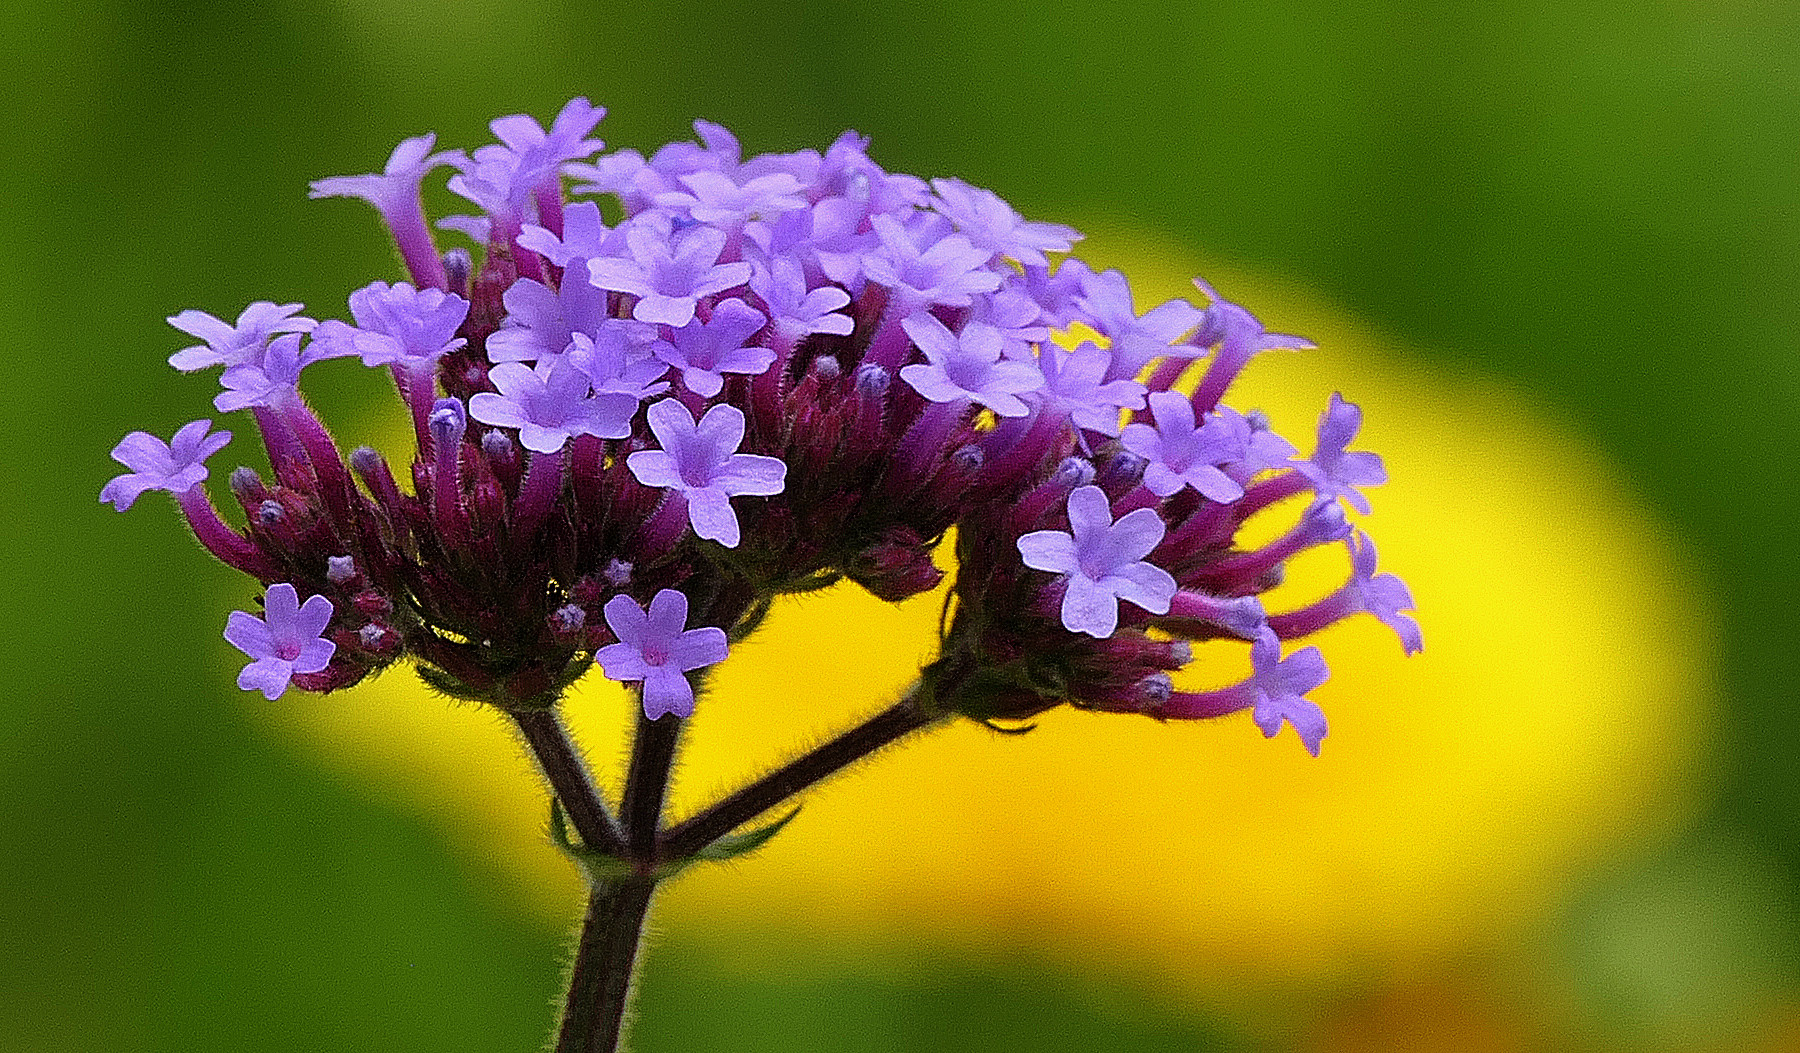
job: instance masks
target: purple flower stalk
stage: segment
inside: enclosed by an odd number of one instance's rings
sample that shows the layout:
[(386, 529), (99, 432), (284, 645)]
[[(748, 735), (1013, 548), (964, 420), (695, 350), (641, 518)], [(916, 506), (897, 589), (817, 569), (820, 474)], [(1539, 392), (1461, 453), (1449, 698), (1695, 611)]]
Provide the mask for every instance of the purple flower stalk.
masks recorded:
[[(378, 275), (348, 296), (350, 320), (304, 318), (300, 305), (255, 301), (232, 322), (190, 309), (169, 322), (198, 341), (169, 358), (180, 371), (222, 366), (218, 411), (249, 410), (268, 454), (267, 473), (239, 467), (213, 502), (205, 463), (230, 437), (196, 420), (167, 442), (133, 431), (113, 451), (126, 469), (99, 496), (123, 511), (148, 489), (167, 489), (204, 548), (266, 589), (263, 617), (232, 611), (224, 636), (249, 657), (238, 684), (276, 699), (290, 686), (328, 693), (404, 660), (442, 694), (497, 707), (515, 723), (555, 794), (558, 839), (581, 861), (593, 891), (557, 1049), (617, 1049), (641, 925), (657, 882), (694, 860), (747, 851), (781, 824), (750, 826), (782, 800), (889, 743), (953, 717), (1023, 719), (1060, 705), (1164, 719), (1206, 719), (1246, 710), (1267, 737), (1289, 724), (1316, 755), (1328, 726), (1311, 694), (1327, 676), (1320, 650), (1286, 645), (1350, 615), (1373, 613), (1413, 652), (1423, 645), (1407, 586), (1375, 568), (1375, 546), (1344, 518), (1387, 473), (1375, 453), (1352, 449), (1362, 410), (1334, 394), (1306, 460), (1260, 416), (1222, 401), (1249, 358), (1266, 349), (1307, 347), (1196, 280), (1205, 306), (1174, 299), (1140, 313), (1125, 276), (1064, 257), (1081, 237), (1073, 228), (1024, 218), (993, 190), (884, 171), (854, 131), (821, 149), (752, 155), (721, 125), (696, 120), (696, 140), (608, 152), (592, 134), (605, 111), (577, 97), (547, 126), (524, 114), (493, 120), (494, 143), (440, 152), (430, 135), (402, 141), (380, 174), (318, 179), (312, 195), (362, 197), (381, 212), (408, 274)], [(670, 826), (663, 805), (681, 734), (701, 675), (758, 626), (779, 597), (848, 582), (892, 603), (927, 592), (951, 578), (937, 655), (904, 698), (874, 717)], [(336, 356), (392, 372), (417, 446), (397, 465), (367, 446), (345, 455), (299, 391), (306, 366)], [(596, 666), (609, 679), (641, 685), (642, 711), (622, 794), (601, 795), (554, 712), (566, 690)], [(1263, 604), (1293, 556), (1348, 540), (1351, 579), (1315, 604), (1270, 615)], [(421, 181), (447, 165), (447, 186), (481, 211), (436, 222), (476, 238), (480, 252), (435, 249)], [(1244, 683), (1210, 692), (1178, 692), (1173, 674), (1248, 642), (1251, 671)], [(1245, 522), (1271, 514), (1292, 525), (1258, 546), (1246, 541)], [(954, 577), (938, 565), (954, 535)]]
[(688, 598), (678, 590), (660, 589), (646, 609), (626, 595), (615, 596), (604, 606), (605, 621), (620, 642), (601, 648), (594, 657), (608, 679), (626, 682), (642, 681), (642, 704), (646, 718), (654, 720), (671, 713), (683, 718), (693, 715), (695, 696), (686, 673), (724, 661), (729, 651), (726, 633), (715, 627), (686, 628), (689, 612)]

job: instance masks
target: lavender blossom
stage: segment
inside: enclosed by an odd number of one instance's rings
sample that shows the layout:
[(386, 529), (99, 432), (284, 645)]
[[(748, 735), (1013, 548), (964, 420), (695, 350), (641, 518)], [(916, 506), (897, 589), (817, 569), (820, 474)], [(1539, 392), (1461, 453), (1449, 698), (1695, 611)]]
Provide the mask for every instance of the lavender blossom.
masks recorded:
[(1005, 417), (1024, 416), (1029, 410), (1017, 395), (1043, 387), (1044, 378), (1033, 365), (1003, 359), (1004, 341), (997, 329), (973, 322), (954, 334), (929, 313), (920, 313), (903, 320), (902, 327), (928, 359), (927, 364), (909, 364), (900, 370), (901, 378), (929, 400), (941, 403), (970, 399)]
[(589, 435), (605, 438), (622, 438), (630, 434), (630, 422), (638, 403), (633, 397), (616, 394), (592, 395), (589, 377), (575, 364), (553, 357), (540, 362), (536, 370), (511, 362), (495, 365), (487, 375), (499, 393), (479, 392), (469, 399), (469, 414), (482, 423), (519, 429), (521, 444), (536, 453), (557, 453), (575, 435)]
[(319, 673), (329, 665), (337, 645), (322, 636), (334, 613), (333, 603), (323, 595), (310, 596), (303, 606), (293, 585), (282, 581), (267, 589), (263, 619), (241, 611), (231, 612), (224, 634), (225, 639), (253, 660), (240, 672), (237, 682), (240, 689), (261, 691), (271, 702), (283, 695), (294, 675)]
[(357, 326), (353, 327), (334, 321), (323, 322), (314, 333), (315, 341), (330, 349), (332, 354), (358, 354), (367, 367), (397, 364), (409, 366), (427, 365), (468, 342), (455, 335), (468, 315), (469, 301), (436, 288), (416, 289), (408, 283), (389, 284), (378, 280), (352, 293), (347, 301)]
[(757, 375), (769, 368), (776, 358), (774, 350), (748, 342), (751, 336), (764, 328), (768, 319), (760, 312), (735, 297), (719, 303), (705, 322), (696, 318), (674, 331), (669, 340), (654, 344), (655, 355), (681, 372), (684, 383), (690, 391), (705, 398), (716, 396), (723, 389), (723, 373)]
[(1114, 522), (1106, 495), (1099, 487), (1090, 485), (1071, 491), (1066, 505), (1071, 531), (1040, 530), (1023, 535), (1016, 544), (1025, 566), (1066, 576), (1067, 585), (1060, 614), (1065, 629), (1103, 639), (1112, 635), (1118, 623), (1118, 600), (1123, 599), (1153, 614), (1166, 614), (1178, 586), (1169, 573), (1142, 560), (1162, 541), (1166, 527), (1153, 509), (1138, 508)]
[(698, 227), (666, 239), (646, 225), (633, 225), (626, 234), (630, 257), (593, 259), (588, 264), (590, 280), (600, 288), (639, 296), (632, 315), (639, 320), (677, 326), (686, 325), (693, 317), (699, 298), (747, 283), (752, 271), (748, 262), (719, 263), (728, 235), (712, 227)]
[(111, 453), (112, 458), (132, 470), (111, 479), (101, 490), (100, 501), (112, 503), (117, 511), (127, 511), (141, 494), (149, 490), (165, 490), (180, 496), (197, 487), (209, 476), (204, 461), (222, 448), (231, 440), (231, 432), (223, 431), (209, 434), (212, 421), (198, 420), (181, 427), (167, 444), (144, 431), (134, 431), (119, 442)]
[(200, 310), (185, 310), (167, 319), (171, 326), (202, 340), (204, 344), (181, 349), (169, 357), (169, 364), (182, 372), (190, 372), (216, 365), (231, 367), (260, 358), (269, 340), (278, 333), (308, 333), (318, 324), (312, 319), (293, 316), (304, 307), (300, 304), (276, 304), (266, 301), (257, 301), (244, 308), (234, 326)]
[(695, 697), (685, 673), (724, 661), (730, 649), (725, 632), (717, 627), (686, 629), (689, 607), (687, 596), (677, 590), (662, 589), (653, 597), (647, 609), (623, 594), (612, 597), (603, 608), (605, 620), (620, 642), (600, 648), (594, 657), (608, 679), (624, 682), (642, 681), (642, 702), (646, 718), (656, 720), (669, 713), (685, 718), (693, 714)]
[(677, 400), (669, 399), (651, 405), (647, 411), (648, 423), (663, 449), (634, 451), (626, 458), (629, 469), (642, 485), (676, 490), (686, 498), (689, 522), (698, 537), (716, 541), (730, 549), (740, 542), (740, 525), (728, 498), (740, 495), (769, 496), (783, 492), (787, 466), (775, 457), (735, 453), (745, 434), (744, 412), (731, 405), (715, 405), (696, 423), (689, 410)]
[(425, 221), (421, 197), (421, 181), (433, 168), (458, 163), (462, 151), (451, 150), (431, 153), (436, 135), (429, 134), (402, 141), (392, 152), (382, 174), (330, 177), (312, 182), (309, 196), (313, 198), (344, 196), (363, 198), (376, 208), (392, 234), (410, 272), (419, 285), (442, 288), (445, 284), (445, 274)]
[(351, 345), (340, 341), (312, 341), (303, 347), (301, 333), (290, 333), (272, 339), (256, 360), (242, 362), (227, 369), (220, 378), (225, 390), (214, 398), (215, 408), (222, 413), (253, 407), (273, 408), (299, 398), (298, 382), (301, 371), (315, 362), (356, 353)]
[(1301, 609), (1269, 618), (1269, 625), (1286, 640), (1310, 634), (1353, 614), (1370, 613), (1397, 634), (1406, 655), (1423, 650), (1422, 634), (1416, 620), (1401, 612), (1415, 608), (1413, 599), (1405, 583), (1392, 574), (1376, 574), (1376, 551), (1373, 542), (1362, 532), (1353, 532), (1345, 543), (1350, 555), (1353, 576), (1343, 586), (1329, 595)]
[(1244, 447), (1225, 421), (1210, 417), (1203, 426), (1196, 427), (1193, 405), (1187, 396), (1177, 392), (1157, 392), (1147, 398), (1157, 426), (1134, 423), (1125, 427), (1121, 441), (1125, 448), (1147, 460), (1143, 484), (1160, 496), (1168, 496), (1190, 486), (1212, 501), (1229, 504), (1243, 495), (1243, 488), (1217, 467), (1241, 454)]
[(1283, 659), (1279, 638), (1273, 630), (1266, 629), (1257, 636), (1251, 647), (1252, 676), (1241, 684), (1209, 692), (1176, 692), (1151, 714), (1163, 719), (1211, 718), (1251, 708), (1253, 720), (1266, 737), (1273, 738), (1285, 722), (1292, 725), (1310, 754), (1317, 757), (1328, 726), (1322, 709), (1304, 696), (1325, 682), (1329, 674), (1323, 656), (1316, 647), (1307, 647)]
[(996, 255), (1009, 257), (1027, 265), (1048, 265), (1044, 251), (1066, 252), (1083, 236), (1072, 228), (1057, 224), (1025, 221), (1013, 208), (992, 191), (972, 186), (958, 179), (939, 178), (930, 181), (936, 196), (932, 203), (936, 210), (952, 220), (957, 230), (975, 246)]
[(542, 283), (529, 279), (520, 279), (507, 288), (502, 298), (507, 311), (506, 326), (491, 334), (485, 344), (491, 362), (531, 362), (567, 352), (576, 332), (596, 337), (603, 326), (616, 320), (609, 317), (608, 293), (578, 278), (562, 282), (560, 289), (554, 291)]
[(1348, 451), (1347, 446), (1356, 436), (1362, 424), (1362, 410), (1355, 404), (1344, 401), (1340, 393), (1334, 392), (1329, 405), (1319, 420), (1316, 447), (1311, 459), (1296, 463), (1296, 468), (1312, 485), (1320, 498), (1340, 497), (1363, 515), (1371, 511), (1368, 500), (1355, 487), (1381, 484), (1387, 482), (1387, 473), (1379, 455), (1363, 451)]

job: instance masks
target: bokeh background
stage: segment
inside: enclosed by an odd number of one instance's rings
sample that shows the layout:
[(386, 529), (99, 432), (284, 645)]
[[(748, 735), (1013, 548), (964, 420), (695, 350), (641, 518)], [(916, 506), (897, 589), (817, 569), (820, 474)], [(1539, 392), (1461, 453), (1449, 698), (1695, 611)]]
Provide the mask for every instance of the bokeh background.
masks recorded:
[[(704, 3), (192, 3), (8, 0), (1, 23), (0, 305), (9, 345), (0, 726), (0, 1047), (25, 1051), (531, 1049), (547, 1029), (578, 889), (543, 837), (542, 803), (517, 750), (487, 715), (431, 701), (398, 672), (347, 696), (238, 697), (220, 626), (254, 592), (202, 556), (155, 495), (126, 518), (96, 504), (112, 443), (136, 427), (163, 434), (206, 410), (211, 382), (165, 368), (181, 337), (162, 318), (189, 306), (228, 316), (253, 299), (302, 300), (320, 317), (396, 264), (367, 208), (305, 199), (308, 179), (377, 169), (400, 137), (435, 129), (446, 145), (476, 146), (500, 113), (552, 114), (575, 93), (608, 105), (608, 143), (650, 149), (704, 117), (728, 124), (752, 151), (820, 146), (854, 126), (887, 168), (989, 185), (1031, 216), (1089, 230), (1083, 256), (1130, 272), (1147, 298), (1180, 295), (1195, 272), (1322, 351), (1261, 359), (1236, 397), (1303, 435), (1332, 389), (1361, 402), (1394, 477), (1368, 526), (1418, 596), (1428, 652), (1407, 662), (1377, 627), (1329, 633), (1331, 736), (1319, 761), (1239, 720), (1175, 729), (1061, 712), (1020, 740), (959, 727), (827, 786), (767, 852), (669, 889), (648, 955), (636, 1048), (647, 1050), (1800, 1049), (1800, 729), (1794, 440), (1800, 428), (1800, 15), (1781, 3), (1431, 3), (735, 5)], [(697, 719), (680, 799), (688, 805), (891, 695), (923, 652), (931, 604), (894, 610), (847, 595), (784, 608)], [(384, 441), (382, 387), (349, 367), (309, 373), (309, 390), (348, 442)], [(571, 704), (603, 767), (616, 759), (621, 698), (598, 688)], [(1229, 680), (1244, 659), (1227, 648), (1201, 674)], [(1324, 589), (1339, 567), (1298, 573), (1296, 589)]]

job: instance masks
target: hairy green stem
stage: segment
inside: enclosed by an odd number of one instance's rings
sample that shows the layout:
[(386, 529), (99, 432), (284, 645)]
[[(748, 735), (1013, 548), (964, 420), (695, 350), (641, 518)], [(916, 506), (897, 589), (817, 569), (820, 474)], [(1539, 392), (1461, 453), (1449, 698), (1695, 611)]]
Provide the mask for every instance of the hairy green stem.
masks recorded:
[(626, 847), (625, 837), (600, 796), (581, 756), (554, 708), (509, 711), (586, 850), (623, 857)]
[(642, 931), (656, 885), (655, 877), (635, 875), (597, 881), (591, 889), (588, 908), (570, 974), (568, 993), (555, 1047), (556, 1053), (614, 1053), (620, 1046), (629, 1006)]
[(677, 860), (688, 858), (727, 833), (840, 770), (944, 718), (939, 714), (928, 712), (920, 705), (916, 690), (886, 710), (737, 791), (686, 820), (669, 828), (660, 840), (658, 857)]

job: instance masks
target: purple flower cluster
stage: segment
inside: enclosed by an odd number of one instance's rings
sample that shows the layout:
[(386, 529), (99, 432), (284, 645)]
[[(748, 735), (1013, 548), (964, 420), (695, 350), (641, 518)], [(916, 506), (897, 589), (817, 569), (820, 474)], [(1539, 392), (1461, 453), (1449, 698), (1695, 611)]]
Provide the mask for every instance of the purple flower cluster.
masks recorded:
[[(1219, 398), (1256, 352), (1306, 343), (1275, 333), (1197, 280), (1203, 304), (1178, 299), (1139, 311), (1125, 277), (1064, 256), (1081, 236), (1068, 227), (1026, 220), (990, 190), (883, 171), (854, 132), (819, 150), (747, 157), (726, 129), (697, 121), (698, 141), (607, 153), (592, 133), (605, 112), (577, 98), (546, 128), (526, 115), (495, 120), (493, 145), (435, 152), (429, 134), (400, 143), (381, 174), (317, 180), (313, 195), (360, 197), (377, 208), (411, 281), (376, 281), (348, 295), (349, 320), (310, 320), (298, 304), (253, 303), (232, 323), (189, 309), (169, 322), (202, 342), (170, 358), (184, 372), (223, 366), (218, 411), (250, 410), (268, 453), (272, 479), (240, 467), (230, 478), (244, 526), (229, 526), (206, 495), (204, 461), (229, 439), (197, 420), (168, 443), (134, 432), (113, 454), (129, 468), (101, 493), (122, 510), (147, 488), (173, 491), (197, 536), (217, 557), (267, 585), (266, 620), (234, 611), (227, 637), (253, 659), (240, 682), (275, 698), (288, 685), (332, 691), (406, 657), (442, 691), (515, 709), (544, 706), (597, 662), (611, 679), (640, 683), (648, 715), (693, 712), (692, 676), (754, 628), (775, 597), (850, 579), (887, 601), (917, 595), (943, 580), (932, 551), (954, 526), (958, 540), (955, 615), (925, 680), (936, 706), (981, 718), (1026, 716), (1058, 704), (1187, 719), (1249, 709), (1267, 735), (1290, 723), (1315, 753), (1326, 723), (1306, 694), (1326, 676), (1316, 648), (1282, 656), (1282, 644), (1358, 612), (1374, 613), (1413, 651), (1421, 644), (1405, 585), (1374, 568), (1374, 546), (1345, 519), (1342, 504), (1368, 511), (1360, 489), (1386, 478), (1377, 455), (1348, 449), (1361, 425), (1359, 408), (1334, 395), (1309, 456)], [(305, 368), (338, 357), (390, 372), (418, 444), (403, 487), (380, 454), (363, 447), (345, 457), (298, 390)], [(1341, 542), (1352, 553), (1353, 579), (1310, 607), (1269, 616), (1259, 601), (1297, 551)], [(1168, 674), (1191, 660), (1190, 640), (1249, 640), (1252, 675), (1240, 685), (1208, 693), (1175, 692)], [(437, 222), (477, 243), (440, 252), (422, 205), (421, 181), (437, 167), (479, 212)], [(1235, 542), (1244, 520), (1281, 500), (1308, 496), (1292, 530), (1255, 549)], [(1057, 343), (1079, 325), (1099, 339)]]

